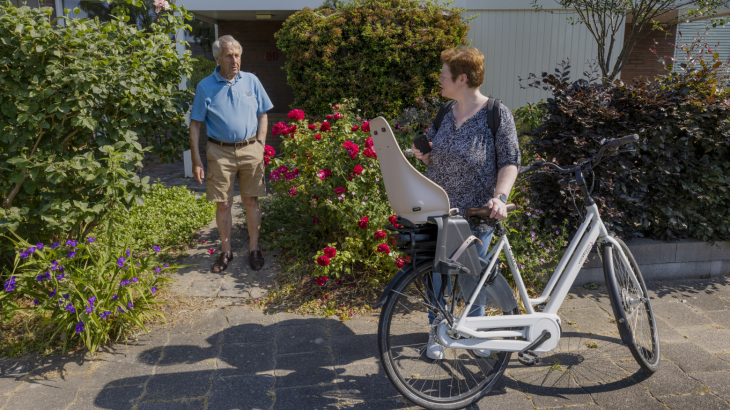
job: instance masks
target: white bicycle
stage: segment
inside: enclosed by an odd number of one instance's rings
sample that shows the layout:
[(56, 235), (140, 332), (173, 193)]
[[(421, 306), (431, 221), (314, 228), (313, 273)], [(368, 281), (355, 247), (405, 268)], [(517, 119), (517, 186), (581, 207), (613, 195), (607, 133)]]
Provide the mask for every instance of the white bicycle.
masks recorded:
[[(407, 266), (392, 279), (376, 307), (382, 307), (378, 331), (378, 346), (384, 370), (392, 383), (409, 401), (429, 409), (460, 409), (478, 401), (495, 386), (505, 370), (513, 352), (517, 352), (520, 363), (531, 366), (539, 360), (537, 354), (549, 352), (556, 347), (561, 335), (560, 319), (557, 312), (593, 246), (597, 245), (603, 264), (605, 279), (621, 339), (628, 346), (636, 360), (646, 372), (653, 373), (659, 368), (660, 357), (658, 330), (645, 284), (635, 260), (627, 246), (609, 233), (601, 220), (598, 208), (590, 196), (584, 177), (600, 164), (605, 155), (616, 155), (620, 146), (639, 140), (634, 135), (606, 142), (594, 158), (566, 168), (540, 161), (520, 170), (520, 174), (546, 167), (566, 174), (565, 183), (579, 187), (586, 199), (584, 219), (540, 297), (535, 299), (529, 298), (502, 224), (493, 220), (497, 242), (485, 260), (478, 258), (468, 221), (448, 208), (448, 198), (442, 189), (413, 169), (402, 154), (386, 121), (382, 117), (371, 121), (371, 132), (391, 205), (398, 215), (400, 228), (391, 227), (390, 244), (406, 254)], [(498, 256), (504, 252), (526, 314), (522, 314), (512, 289), (499, 271), (500, 261)], [(429, 334), (444, 348), (443, 358), (432, 360), (425, 355)], [(485, 316), (467, 317), (481, 291), (488, 299)], [(489, 214), (488, 208), (472, 208), (465, 214), (475, 222), (485, 221)], [(458, 280), (460, 275), (473, 275), (479, 283), (474, 289), (465, 289), (467, 281)], [(434, 281), (435, 275), (441, 275), (442, 280)]]

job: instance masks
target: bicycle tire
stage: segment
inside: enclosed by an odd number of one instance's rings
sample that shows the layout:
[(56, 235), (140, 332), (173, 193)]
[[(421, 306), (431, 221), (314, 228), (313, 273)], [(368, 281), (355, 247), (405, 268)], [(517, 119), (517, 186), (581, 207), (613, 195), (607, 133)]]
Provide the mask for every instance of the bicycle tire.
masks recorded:
[[(609, 295), (619, 331), (622, 332), (622, 321), (625, 322), (626, 328), (631, 332), (632, 342), (627, 344), (634, 358), (644, 371), (651, 374), (658, 370), (660, 362), (660, 349), (658, 329), (645, 282), (638, 266), (631, 252), (624, 242), (614, 237), (630, 264), (631, 265), (627, 267), (620, 255), (609, 243), (604, 244), (603, 257), (604, 273)], [(639, 285), (638, 289), (630, 276), (632, 272)]]
[[(437, 359), (430, 363), (425, 354), (425, 348), (430, 328), (428, 318), (424, 318), (423, 331), (419, 333), (418, 314), (403, 304), (414, 306), (422, 306), (430, 302), (426, 299), (421, 301), (413, 300), (409, 288), (421, 278), (432, 272), (433, 260), (427, 260), (417, 265), (416, 269), (405, 276), (394, 286), (381, 312), (378, 328), (378, 347), (382, 364), (387, 376), (396, 389), (407, 399), (415, 404), (428, 409), (448, 410), (461, 409), (478, 401), (495, 386), (503, 374), (510, 360), (511, 352), (494, 352), (487, 358), (478, 357), (472, 350), (456, 349), (448, 349), (444, 359)], [(447, 368), (465, 373), (464, 381), (450, 377), (451, 386), (439, 379), (436, 389), (439, 393), (439, 398), (422, 391), (429, 381), (428, 377), (421, 384), (421, 389), (416, 388), (424, 377), (412, 372), (422, 370), (425, 376), (432, 377), (428, 391), (433, 392), (437, 377), (432, 366), (438, 363), (436, 370)], [(466, 392), (461, 393), (461, 386), (468, 387), (468, 373), (475, 372), (477, 367), (486, 376)], [(454, 385), (458, 385), (460, 395), (455, 397), (445, 398), (440, 397), (440, 393), (448, 387), (454, 390)], [(407, 363), (402, 363), (406, 359), (397, 360), (406, 355), (408, 350), (414, 351), (414, 356), (420, 351), (418, 357)], [(406, 327), (416, 328), (391, 336), (391, 329), (402, 330), (402, 326), (395, 322), (404, 323)], [(407, 310), (407, 316), (414, 316), (406, 319), (396, 316), (399, 305)], [(516, 308), (509, 313), (499, 312), (501, 314), (520, 314)], [(392, 342), (408, 344), (395, 347)], [(414, 383), (409, 383), (412, 376)], [(409, 344), (418, 341), (423, 343)], [(423, 346), (419, 350), (415, 346)], [(473, 373), (471, 378), (476, 380)], [(446, 307), (450, 309), (450, 302)]]

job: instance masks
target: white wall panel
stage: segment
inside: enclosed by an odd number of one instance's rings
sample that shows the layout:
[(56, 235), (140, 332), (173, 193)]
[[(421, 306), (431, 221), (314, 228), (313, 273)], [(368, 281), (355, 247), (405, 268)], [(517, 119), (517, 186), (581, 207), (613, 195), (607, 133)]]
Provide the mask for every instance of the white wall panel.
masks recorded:
[[(698, 39), (702, 39), (700, 44), (708, 43), (713, 51), (719, 53), (720, 60), (724, 63), (730, 62), (730, 24), (723, 27), (719, 26), (712, 29), (710, 20), (702, 20), (693, 22), (683, 23), (678, 25), (677, 41), (676, 46), (686, 45), (689, 46)], [(679, 63), (685, 63), (686, 54), (678, 48), (675, 51), (675, 58), (679, 60), (675, 67), (675, 71), (680, 72)], [(705, 55), (705, 61), (712, 61), (711, 56)], [(696, 50), (700, 49), (699, 45)], [(681, 32), (681, 37), (678, 32)]]
[[(479, 16), (470, 23), (471, 30), (468, 35), (471, 44), (485, 54), (485, 80), (481, 88), (482, 93), (500, 99), (512, 109), (547, 99), (550, 93), (534, 89), (520, 90), (518, 77), (526, 78), (531, 71), (539, 76), (543, 71), (552, 72), (562, 60), (571, 59), (571, 79), (581, 78), (587, 69), (586, 61), (597, 57), (597, 47), (592, 36), (583, 25), (571, 25), (567, 18), (574, 14), (564, 11), (557, 11), (553, 14), (545, 12), (537, 13), (531, 10), (469, 10), (463, 13), (464, 17)], [(620, 30), (615, 48), (614, 55), (618, 54), (623, 43), (623, 30)]]

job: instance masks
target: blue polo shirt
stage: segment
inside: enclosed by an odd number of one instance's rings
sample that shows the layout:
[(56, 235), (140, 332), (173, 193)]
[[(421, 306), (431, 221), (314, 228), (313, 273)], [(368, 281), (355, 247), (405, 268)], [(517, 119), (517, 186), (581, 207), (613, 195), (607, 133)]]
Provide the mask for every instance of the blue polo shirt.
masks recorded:
[(225, 79), (219, 75), (220, 66), (217, 66), (212, 74), (199, 82), (197, 87), (190, 118), (197, 121), (205, 122), (208, 136), (224, 142), (240, 142), (256, 134), (258, 125), (256, 114), (262, 114), (271, 109), (273, 105), (259, 80), (255, 75), (239, 71), (236, 77), (232, 80)]

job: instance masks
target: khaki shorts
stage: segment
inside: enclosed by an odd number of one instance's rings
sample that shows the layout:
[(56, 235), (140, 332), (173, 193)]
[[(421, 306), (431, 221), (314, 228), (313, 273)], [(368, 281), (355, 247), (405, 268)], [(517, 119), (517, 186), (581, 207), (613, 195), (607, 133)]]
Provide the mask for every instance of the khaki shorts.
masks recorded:
[(238, 175), (239, 187), (241, 197), (259, 197), (267, 195), (264, 180), (264, 146), (258, 142), (239, 148), (222, 146), (208, 141), (206, 146), (207, 160), (207, 171), (206, 194), (207, 200), (213, 202), (223, 202), (232, 201), (234, 196), (234, 178)]

